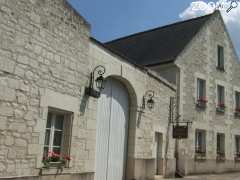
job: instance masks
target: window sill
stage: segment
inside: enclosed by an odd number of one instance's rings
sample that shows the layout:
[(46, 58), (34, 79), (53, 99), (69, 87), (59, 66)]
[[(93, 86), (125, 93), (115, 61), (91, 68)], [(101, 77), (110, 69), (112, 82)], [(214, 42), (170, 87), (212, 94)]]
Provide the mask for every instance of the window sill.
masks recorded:
[(66, 174), (70, 173), (70, 169), (69, 167), (65, 167), (59, 168), (57, 166), (53, 167), (55, 166), (51, 166), (48, 168), (40, 168), (40, 173), (38, 174), (43, 175), (51, 175), (55, 174), (53, 175), (58, 174)]
[(217, 155), (216, 160), (218, 162), (224, 162), (226, 159), (224, 155)]
[(221, 67), (216, 67), (217, 70), (221, 72), (225, 72), (225, 68)]
[(225, 107), (216, 107), (216, 112), (223, 114), (225, 113)]
[(206, 159), (206, 153), (195, 153), (195, 161), (205, 161)]
[(202, 109), (202, 110), (206, 109), (207, 105), (206, 103), (202, 102), (198, 102), (197, 101), (196, 106), (198, 109)]

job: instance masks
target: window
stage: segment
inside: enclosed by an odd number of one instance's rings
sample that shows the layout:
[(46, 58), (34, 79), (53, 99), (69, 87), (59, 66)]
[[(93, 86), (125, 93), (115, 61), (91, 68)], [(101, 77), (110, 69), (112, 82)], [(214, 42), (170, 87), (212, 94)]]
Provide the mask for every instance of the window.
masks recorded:
[(217, 133), (217, 156), (224, 157), (225, 157), (225, 135), (221, 133)]
[(197, 103), (198, 107), (205, 107), (207, 102), (206, 95), (206, 81), (202, 79), (198, 78), (197, 81)]
[(240, 158), (240, 135), (236, 135), (235, 138), (235, 143), (236, 151), (235, 154), (236, 152), (235, 157), (236, 157)]
[(48, 158), (49, 152), (52, 152), (61, 156), (64, 155), (64, 156), (68, 156), (69, 155), (70, 141), (71, 117), (69, 113), (66, 113), (58, 111), (49, 111), (48, 113), (46, 129), (45, 133), (44, 152), (43, 156)]
[(240, 92), (235, 92), (235, 108), (236, 112), (239, 112), (240, 114)]
[(223, 111), (224, 113), (225, 105), (225, 90), (223, 86), (219, 85), (217, 87), (217, 98), (218, 98), (217, 102), (218, 102), (217, 106), (217, 110), (219, 111)]
[(196, 130), (195, 137), (195, 153), (200, 154), (205, 156), (206, 152), (206, 131), (204, 130)]
[(218, 46), (218, 61), (217, 68), (220, 70), (224, 71), (224, 48), (222, 46)]

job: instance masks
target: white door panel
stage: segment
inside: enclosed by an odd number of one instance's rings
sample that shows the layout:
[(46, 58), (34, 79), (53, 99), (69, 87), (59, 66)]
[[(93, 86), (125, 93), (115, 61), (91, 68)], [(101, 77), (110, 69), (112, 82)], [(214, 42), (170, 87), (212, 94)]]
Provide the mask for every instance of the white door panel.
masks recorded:
[(106, 86), (99, 100), (97, 118), (97, 137), (96, 160), (96, 171), (95, 180), (123, 180), (124, 178), (126, 147), (127, 140), (128, 118), (129, 114), (128, 110), (129, 108), (128, 95), (127, 91), (123, 85), (120, 82), (110, 79), (106, 82)]
[(109, 149), (109, 157), (108, 162), (109, 166), (108, 171), (108, 180), (114, 179), (118, 180), (122, 180), (123, 178), (124, 172), (126, 145), (127, 128), (128, 112), (128, 94), (124, 86), (116, 81), (112, 81), (112, 103), (110, 128)]
[(98, 180), (106, 180), (107, 174), (106, 175), (107, 169), (107, 164), (106, 159), (108, 159), (108, 147), (109, 127), (110, 116), (111, 106), (111, 86), (107, 85), (106, 86), (101, 95), (101, 98), (99, 98), (99, 102), (97, 116), (97, 123), (96, 142), (97, 142), (96, 149), (96, 165), (95, 163), (96, 168), (95, 168), (97, 173), (95, 179)]

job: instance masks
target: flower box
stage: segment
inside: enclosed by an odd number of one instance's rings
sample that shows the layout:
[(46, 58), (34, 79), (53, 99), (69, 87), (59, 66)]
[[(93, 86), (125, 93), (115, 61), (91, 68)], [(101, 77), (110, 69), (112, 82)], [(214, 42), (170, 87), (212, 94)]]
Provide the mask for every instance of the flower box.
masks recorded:
[(197, 104), (196, 104), (198, 108), (206, 108), (206, 105), (208, 101), (205, 97), (202, 97), (197, 100)]
[(195, 154), (195, 160), (198, 161), (202, 161), (206, 160), (206, 152), (200, 151), (196, 151)]
[(219, 103), (217, 106), (216, 110), (218, 111), (216, 112), (224, 113), (225, 111), (226, 106), (225, 105), (224, 103)]
[(53, 152), (49, 152), (46, 158), (45, 156), (42, 161), (43, 165), (43, 168), (48, 168), (53, 167), (61, 169), (66, 166), (67, 162), (71, 160), (71, 158), (67, 156), (63, 156), (59, 154)]

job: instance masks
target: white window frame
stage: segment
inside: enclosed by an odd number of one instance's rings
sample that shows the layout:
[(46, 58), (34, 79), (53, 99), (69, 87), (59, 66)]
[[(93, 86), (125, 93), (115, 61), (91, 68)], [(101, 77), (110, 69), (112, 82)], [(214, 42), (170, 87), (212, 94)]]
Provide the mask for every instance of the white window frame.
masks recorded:
[[(206, 80), (201, 78), (197, 78), (197, 100), (198, 100), (202, 98), (206, 98)], [(203, 91), (202, 94), (204, 95), (200, 96), (200, 92), (201, 86), (200, 87), (201, 82), (200, 84), (201, 80), (203, 83), (203, 88), (202, 86)]]
[[(235, 91), (235, 109), (240, 108), (240, 92), (239, 91)], [(237, 99), (237, 94), (239, 96)], [(237, 100), (238, 98), (238, 102)]]
[[(217, 87), (217, 105), (220, 105), (218, 104), (223, 103), (225, 106), (225, 87), (222, 85), (218, 84)], [(222, 93), (220, 98), (220, 96), (219, 92), (220, 93), (219, 89), (222, 88), (223, 92), (222, 91), (223, 95)]]
[[(225, 141), (225, 134), (223, 133), (217, 133), (217, 143), (216, 141), (217, 148), (216, 146), (217, 155), (219, 153), (223, 153), (225, 155), (226, 148)], [(219, 146), (219, 150), (218, 147), (218, 135), (220, 137), (220, 141), (219, 144), (220, 142)], [(221, 141), (222, 139), (223, 141), (224, 142)]]
[(217, 48), (217, 68), (221, 70), (225, 70), (225, 58), (224, 55), (225, 57), (224, 52), (224, 47), (220, 45), (218, 45)]
[[(206, 153), (206, 130), (198, 129), (196, 129), (195, 134), (195, 153), (200, 153), (199, 151), (200, 149), (201, 153)], [(201, 134), (201, 138), (204, 138), (200, 140), (202, 141), (199, 140), (199, 138), (198, 134)]]
[[(46, 139), (46, 134), (47, 130), (50, 130), (49, 145), (46, 145), (44, 141), (44, 148), (48, 147), (48, 152), (53, 152), (54, 147), (55, 148), (59, 148), (60, 150), (60, 155), (61, 153), (63, 141), (64, 131), (64, 126), (62, 130), (58, 129), (55, 128), (55, 122), (57, 121), (56, 117), (58, 116), (56, 115), (62, 115), (63, 117), (63, 126), (66, 119), (64, 114), (55, 112), (53, 111), (49, 111), (48, 114), (48, 116), (50, 112), (52, 114), (51, 121), (50, 119), (51, 124), (50, 128), (46, 127), (45, 136)], [(56, 146), (52, 145), (54, 144), (54, 135), (55, 131), (61, 132), (61, 142), (60, 146)]]
[[(235, 152), (236, 154), (240, 154), (240, 135), (235, 135)], [(238, 145), (238, 143), (239, 143), (239, 144)]]

